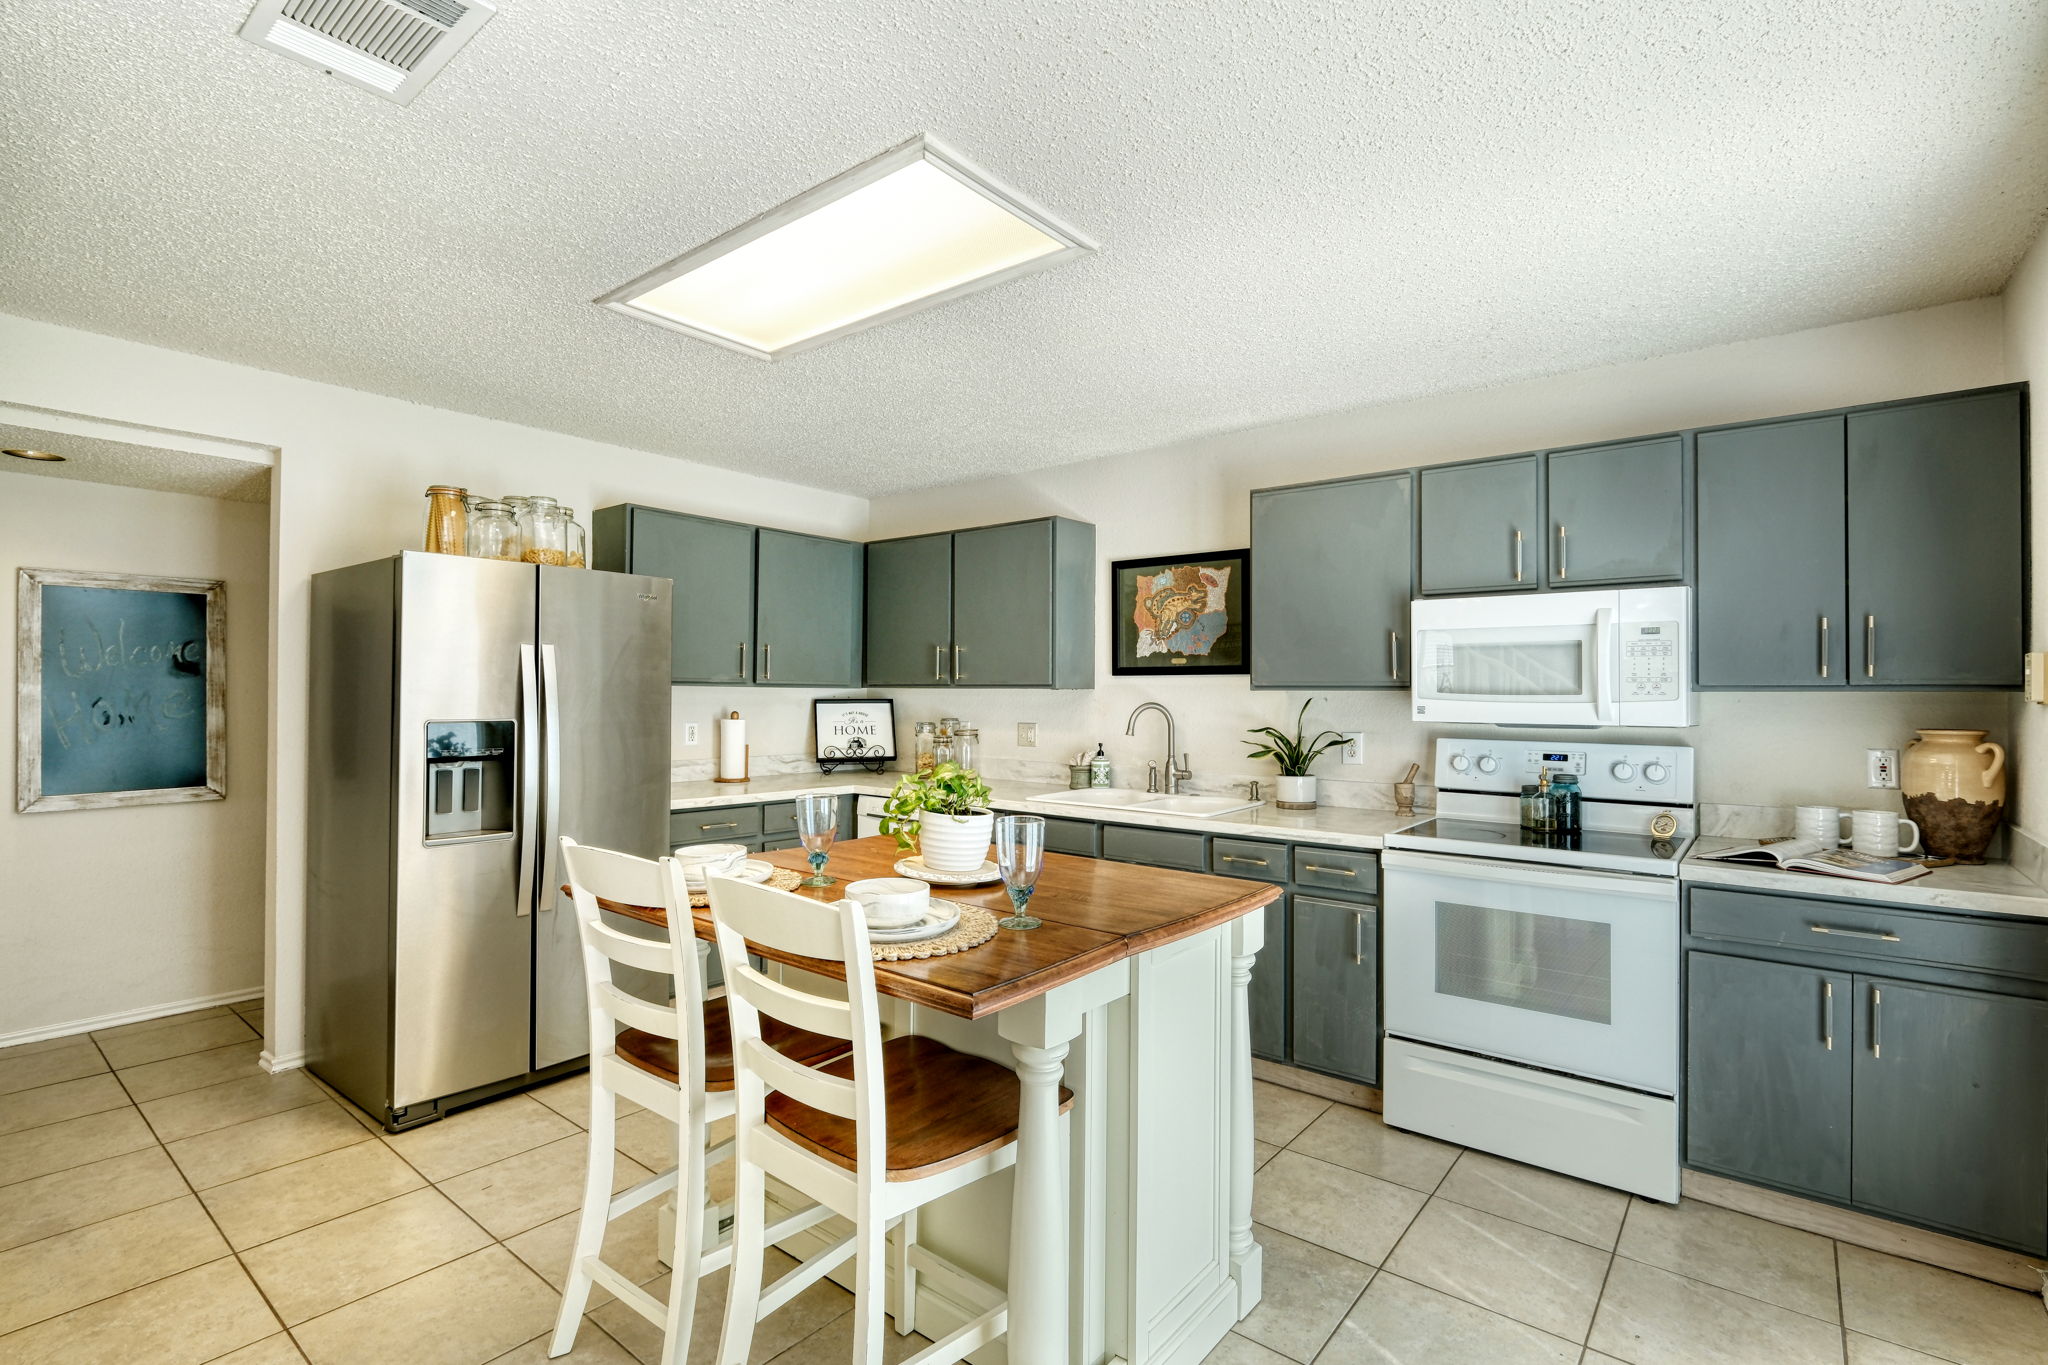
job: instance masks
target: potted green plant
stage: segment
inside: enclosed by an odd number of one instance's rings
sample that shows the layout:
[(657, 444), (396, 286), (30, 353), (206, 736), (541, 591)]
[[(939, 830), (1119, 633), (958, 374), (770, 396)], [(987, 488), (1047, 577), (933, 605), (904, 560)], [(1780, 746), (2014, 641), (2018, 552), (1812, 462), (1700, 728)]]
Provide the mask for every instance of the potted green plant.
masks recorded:
[(985, 865), (992, 840), (993, 811), (989, 808), (990, 790), (977, 771), (948, 762), (939, 764), (926, 773), (905, 773), (886, 800), (880, 830), (893, 836), (904, 850), (917, 847), (925, 867), (934, 872), (969, 873)]
[(1276, 784), (1276, 806), (1282, 809), (1308, 810), (1316, 807), (1316, 780), (1310, 773), (1310, 766), (1323, 753), (1344, 743), (1344, 737), (1337, 732), (1325, 730), (1308, 740), (1303, 739), (1306, 708), (1315, 698), (1303, 702), (1293, 735), (1289, 736), (1270, 726), (1253, 728), (1249, 733), (1259, 737), (1245, 742), (1253, 746), (1250, 758), (1273, 758), (1280, 767), (1281, 775)]

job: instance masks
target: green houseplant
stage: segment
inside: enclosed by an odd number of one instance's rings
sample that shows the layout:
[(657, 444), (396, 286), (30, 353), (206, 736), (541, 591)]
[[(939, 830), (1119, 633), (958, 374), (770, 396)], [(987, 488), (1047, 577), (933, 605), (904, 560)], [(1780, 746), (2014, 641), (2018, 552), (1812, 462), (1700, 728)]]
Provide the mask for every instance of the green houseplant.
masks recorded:
[(1249, 733), (1259, 738), (1243, 741), (1252, 747), (1250, 758), (1273, 758), (1280, 767), (1281, 776), (1277, 784), (1275, 804), (1283, 809), (1313, 809), (1316, 804), (1315, 780), (1309, 771), (1313, 762), (1329, 749), (1342, 746), (1346, 741), (1338, 732), (1323, 730), (1311, 739), (1305, 739), (1305, 714), (1314, 697), (1303, 702), (1292, 736), (1285, 734), (1270, 726), (1252, 728)]
[(993, 812), (989, 808), (990, 790), (977, 771), (942, 762), (928, 772), (904, 774), (886, 800), (880, 828), (906, 850), (916, 847), (927, 869), (940, 872), (972, 872), (984, 865), (992, 837)]

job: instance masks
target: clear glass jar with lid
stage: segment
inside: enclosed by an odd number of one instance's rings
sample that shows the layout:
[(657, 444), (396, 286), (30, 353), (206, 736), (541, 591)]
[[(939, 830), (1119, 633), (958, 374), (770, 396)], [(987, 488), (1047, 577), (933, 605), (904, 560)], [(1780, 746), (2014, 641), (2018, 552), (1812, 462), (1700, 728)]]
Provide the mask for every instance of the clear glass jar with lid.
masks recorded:
[(979, 755), (979, 742), (978, 729), (974, 727), (958, 727), (954, 735), (954, 761), (964, 769), (978, 769)]
[(468, 553), (470, 557), (517, 562), (521, 559), (518, 528), (511, 509), (504, 502), (487, 499), (473, 500), (468, 531)]
[(567, 519), (560, 504), (550, 497), (532, 496), (527, 499), (519, 520), (523, 562), (559, 567), (567, 565)]
[(928, 775), (935, 766), (934, 743), (936, 729), (934, 721), (916, 721), (914, 728), (914, 765), (917, 775)]
[(575, 517), (574, 510), (565, 506), (562, 510), (565, 524), (565, 541), (566, 567), (588, 568), (588, 539), (586, 529)]
[(467, 525), (466, 490), (456, 486), (436, 485), (426, 489), (426, 507), (422, 546), (427, 552), (461, 555), (466, 554), (466, 529)]

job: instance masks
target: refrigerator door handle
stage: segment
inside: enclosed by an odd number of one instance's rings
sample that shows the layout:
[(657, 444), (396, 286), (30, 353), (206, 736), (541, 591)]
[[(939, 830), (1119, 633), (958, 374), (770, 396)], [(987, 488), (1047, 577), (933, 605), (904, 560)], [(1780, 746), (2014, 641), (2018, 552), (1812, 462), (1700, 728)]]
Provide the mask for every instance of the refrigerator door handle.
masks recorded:
[(531, 824), (538, 817), (539, 763), (538, 732), (538, 693), (534, 647), (523, 643), (519, 648), (519, 679), (521, 746), (519, 757), (519, 801), (515, 822), (518, 833), (515, 842), (517, 874), (516, 915), (523, 917), (529, 915), (534, 901), (534, 859), (530, 839)]
[(541, 837), (543, 841), (539, 861), (542, 870), (538, 904), (545, 909), (553, 908), (556, 897), (560, 826), (561, 762), (561, 712), (558, 683), (556, 650), (552, 644), (541, 645), (541, 662), (544, 747)]

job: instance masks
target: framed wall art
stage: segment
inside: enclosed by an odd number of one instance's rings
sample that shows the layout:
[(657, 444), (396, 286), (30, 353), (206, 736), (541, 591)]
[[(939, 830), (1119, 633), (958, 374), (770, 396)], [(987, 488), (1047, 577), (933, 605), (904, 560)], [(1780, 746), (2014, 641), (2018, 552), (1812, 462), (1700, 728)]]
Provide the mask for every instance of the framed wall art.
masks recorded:
[(225, 674), (224, 585), (221, 581), (22, 567), (18, 572), (17, 669), (17, 809), (22, 814), (223, 799), (225, 795)]
[(815, 755), (822, 771), (829, 773), (842, 766), (856, 766), (878, 774), (896, 754), (893, 703), (891, 699), (848, 698), (814, 700)]
[(1211, 675), (1248, 674), (1250, 657), (1249, 549), (1115, 562), (1111, 565), (1112, 618), (1114, 622), (1112, 673), (1116, 675), (1204, 674)]

